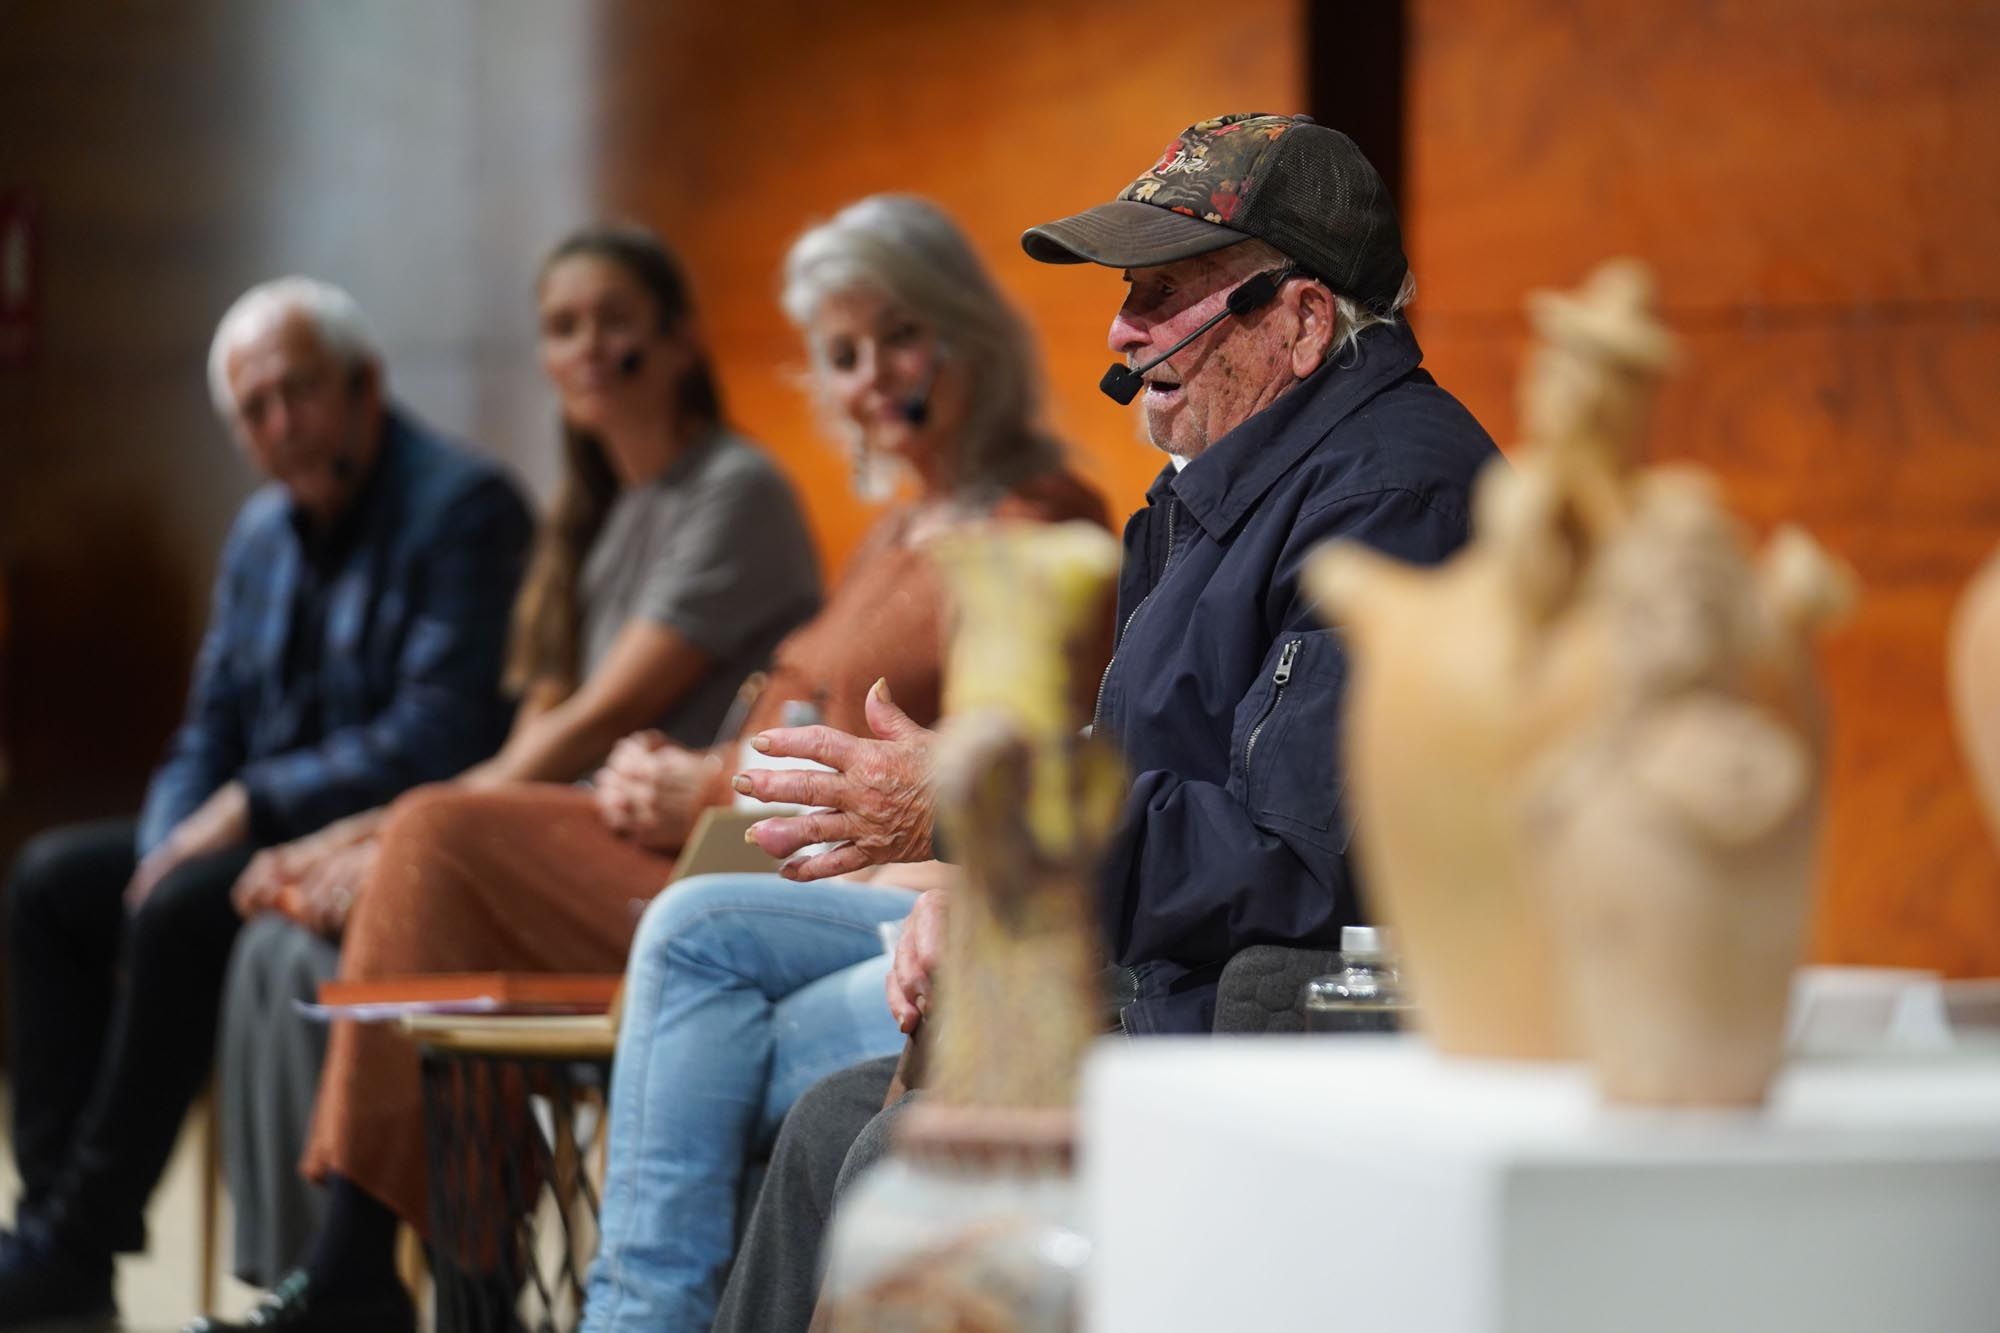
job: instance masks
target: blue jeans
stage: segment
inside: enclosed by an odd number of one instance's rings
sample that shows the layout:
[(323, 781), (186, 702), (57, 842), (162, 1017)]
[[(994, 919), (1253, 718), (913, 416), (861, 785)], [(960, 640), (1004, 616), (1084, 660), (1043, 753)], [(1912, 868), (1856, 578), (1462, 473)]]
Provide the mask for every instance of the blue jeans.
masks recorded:
[(769, 874), (698, 876), (672, 886), (648, 907), (635, 938), (628, 969), (611, 1098), (609, 1160), (600, 1220), (601, 1244), (588, 1278), (585, 1330), (708, 1331), (734, 1241), (737, 1195), (751, 1150), (769, 1144), (791, 1103), (812, 1083), (861, 1060), (892, 1053), (903, 1043), (883, 998), (887, 965), (878, 926), (907, 916), (916, 895), (903, 889), (836, 882), (802, 886)]

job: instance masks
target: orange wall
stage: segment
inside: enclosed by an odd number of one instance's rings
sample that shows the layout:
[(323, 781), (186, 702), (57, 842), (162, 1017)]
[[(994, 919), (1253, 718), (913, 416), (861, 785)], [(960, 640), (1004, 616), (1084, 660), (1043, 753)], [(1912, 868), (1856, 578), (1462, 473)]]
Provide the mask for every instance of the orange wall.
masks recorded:
[(1104, 337), (1123, 286), (1111, 271), (1035, 265), (1019, 251), (1018, 234), (1029, 225), (1112, 197), (1188, 122), (1234, 109), (1299, 110), (1304, 85), (1300, 0), (1244, 0), (1220, 9), (1208, 0), (1168, 0), (1144, 8), (1031, 0), (999, 6), (875, 0), (812, 7), (782, 0), (690, 5), (622, 0), (605, 34), (606, 93), (599, 137), (605, 206), (661, 227), (689, 262), (734, 419), (773, 448), (801, 486), (831, 567), (853, 548), (869, 516), (849, 495), (843, 462), (816, 428), (797, 382), (804, 363), (799, 341), (777, 308), (778, 268), (789, 241), (808, 224), (877, 189), (927, 194), (956, 216), (1041, 339), (1051, 392), (1051, 422), (1119, 517), (1137, 507), (1160, 457), (1137, 439), (1131, 417), (1094, 390), (1109, 357)]
[(1422, 287), (1416, 324), (1434, 370), (1505, 443), (1513, 432), (1512, 386), (1522, 344), (1521, 298), (1531, 287), (1574, 284), (1597, 258), (1630, 253), (1654, 263), (1686, 363), (1662, 404), (1652, 456), (1696, 461), (1719, 472), (1736, 507), (1760, 528), (1795, 517), (1859, 571), (1866, 600), (1826, 654), (1837, 729), (1816, 954), (1828, 960), (1922, 965), (2000, 975), (2000, 863), (1984, 830), (1947, 718), (1942, 649), (1949, 610), (1965, 579), (2000, 537), (2000, 321), (2000, 79), (2000, 9), (1967, 0), (1777, 0), (1757, 6), (1699, 6), (1660, 0), (1594, 7), (1512, 0), (1473, 6), (1425, 0), (1412, 6), (1408, 117), (1410, 252)]
[(1299, 0), (1247, 0), (1229, 9), (1170, 0), (1137, 19), (1124, 6), (1027, 3), (981, 7), (881, 0), (822, 7), (767, 0), (718, 5), (687, 0), (499, 0), (417, 7), (398, 0), (272, 5), (262, 0), (191, 0), (172, 6), (11, 5), (0, 29), (0, 189), (26, 189), (41, 207), (42, 333), (33, 365), (0, 369), (0, 572), (9, 582), (10, 622), (0, 685), (0, 738), (14, 769), (0, 800), (0, 865), (25, 831), (58, 818), (129, 809), (175, 720), (222, 533), (253, 480), (208, 406), (202, 364), (214, 320), (244, 286), (284, 271), (315, 272), (352, 290), (383, 336), (392, 391), (432, 421), (501, 453), (540, 491), (554, 477), (554, 406), (535, 364), (532, 274), (547, 245), (593, 212), (622, 212), (661, 227), (687, 254), (736, 420), (773, 446), (802, 487), (833, 568), (867, 522), (795, 384), (803, 357), (775, 302), (779, 256), (799, 229), (871, 189), (922, 190), (955, 211), (1043, 337), (1051, 375), (1051, 420), (1118, 513), (1135, 507), (1156, 458), (1093, 385), (1109, 357), (1102, 340), (1120, 289), (1114, 274), (1030, 265), (1015, 242), (1023, 226), (1110, 197), (1188, 121), (1238, 106), (1296, 107), (1302, 86)]
[[(552, 410), (534, 368), (528, 276), (547, 241), (594, 209), (658, 224), (688, 255), (735, 418), (777, 450), (801, 485), (832, 563), (867, 523), (795, 383), (802, 356), (775, 303), (778, 258), (800, 227), (875, 188), (918, 189), (956, 213), (1043, 339), (1054, 424), (1118, 513), (1135, 506), (1155, 463), (1124, 413), (1095, 394), (1117, 277), (1029, 264), (1015, 241), (1023, 226), (1107, 198), (1188, 121), (1229, 109), (1296, 110), (1305, 98), (1305, 0), (954, 5), (892, 0), (847, 3), (484, 0), (477, 6), (193, 0), (173, 7), (12, 6), (0, 57), (0, 186), (29, 188), (43, 205), (44, 350), (33, 368), (0, 371), (0, 556), (14, 578), (4, 722), (17, 780), (0, 805), (0, 845), (67, 783), (75, 803), (107, 809), (130, 801), (172, 717), (220, 532), (250, 480), (206, 409), (199, 369), (209, 329), (230, 295), (255, 278), (302, 267), (347, 283), (383, 325), (393, 382), (435, 420), (484, 440), (545, 482)], [(1714, 466), (1753, 522), (1799, 517), (1861, 572), (1868, 600), (1827, 656), (1838, 726), (1819, 955), (2000, 974), (2000, 874), (1945, 719), (1941, 635), (1961, 581), (2000, 536), (2000, 475), (1990, 438), (2000, 414), (2000, 263), (1989, 240), (2000, 233), (2000, 11), (1972, 0), (1775, 0), (1760, 6), (1421, 1), (1410, 5), (1405, 212), (1422, 289), (1416, 323), (1439, 375), (1506, 441), (1526, 290), (1575, 281), (1598, 256), (1637, 253), (1657, 264), (1688, 366), (1665, 400), (1654, 452)], [(1324, 41), (1320, 88), (1344, 86), (1337, 30)]]

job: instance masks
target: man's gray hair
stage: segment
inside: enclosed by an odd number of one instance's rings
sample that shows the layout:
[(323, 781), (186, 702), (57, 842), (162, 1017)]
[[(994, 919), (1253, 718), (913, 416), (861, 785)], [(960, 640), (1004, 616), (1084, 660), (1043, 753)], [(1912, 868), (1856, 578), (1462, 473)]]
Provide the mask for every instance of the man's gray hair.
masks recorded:
[[(967, 367), (968, 397), (966, 420), (952, 445), (954, 485), (963, 498), (987, 505), (1001, 498), (1020, 479), (1055, 467), (1060, 459), (1060, 447), (1037, 426), (1042, 387), (1033, 343), (1019, 316), (1000, 292), (959, 228), (931, 202), (911, 195), (881, 194), (861, 199), (798, 237), (786, 257), (781, 302), (789, 319), (804, 331), (828, 297), (861, 289), (904, 305), (935, 331), (942, 352)], [(823, 349), (809, 345), (816, 367)], [(858, 474), (857, 482), (866, 491), (870, 478)]]
[[(1358, 348), (1360, 336), (1369, 328), (1400, 323), (1402, 312), (1415, 296), (1416, 282), (1414, 273), (1406, 270), (1398, 291), (1385, 310), (1375, 309), (1339, 292), (1323, 280), (1301, 270), (1301, 275), (1325, 285), (1334, 296), (1336, 308), (1335, 336), (1327, 351), (1327, 359), (1352, 358)], [(1266, 240), (1252, 238), (1226, 251), (1234, 258), (1240, 249), (1244, 258), (1235, 260), (1245, 274), (1294, 263), (1291, 259)]]
[(232, 351), (248, 339), (265, 333), (295, 313), (310, 321), (323, 348), (349, 368), (364, 364), (380, 367), (382, 358), (378, 340), (355, 300), (339, 287), (314, 278), (292, 275), (261, 282), (238, 297), (221, 317), (212, 340), (208, 358), (209, 387), (216, 411), (227, 421), (235, 416), (236, 407), (227, 378), (227, 360)]
[(1335, 293), (1337, 312), (1336, 337), (1328, 355), (1352, 356), (1357, 349), (1360, 336), (1365, 330), (1380, 325), (1393, 325), (1401, 322), (1401, 314), (1416, 295), (1415, 272), (1406, 270), (1398, 290), (1386, 310), (1377, 311), (1346, 296)]

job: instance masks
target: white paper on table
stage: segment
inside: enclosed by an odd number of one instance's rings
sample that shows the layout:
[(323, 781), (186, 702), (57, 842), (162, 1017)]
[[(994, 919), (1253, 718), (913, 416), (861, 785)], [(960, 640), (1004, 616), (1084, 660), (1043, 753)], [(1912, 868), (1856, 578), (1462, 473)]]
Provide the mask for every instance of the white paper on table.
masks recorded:
[(300, 1015), (312, 1021), (326, 1022), (345, 1020), (363, 1023), (393, 1022), (409, 1015), (426, 1014), (447, 1015), (492, 1013), (502, 1008), (501, 1000), (493, 996), (469, 996), (454, 999), (432, 1000), (384, 1001), (329, 1005), (294, 999), (294, 1007)]

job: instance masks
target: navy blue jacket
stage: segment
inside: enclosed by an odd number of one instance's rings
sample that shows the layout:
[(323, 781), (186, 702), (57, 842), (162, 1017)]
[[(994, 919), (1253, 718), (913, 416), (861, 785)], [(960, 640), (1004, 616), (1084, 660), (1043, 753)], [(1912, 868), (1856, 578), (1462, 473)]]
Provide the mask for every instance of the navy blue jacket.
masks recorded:
[(1119, 745), (1135, 778), (1103, 872), (1101, 910), (1111, 958), (1134, 973), (1138, 997), (1122, 1011), (1132, 1033), (1208, 1031), (1219, 968), (1235, 951), (1259, 943), (1329, 946), (1360, 916), (1342, 796), (1339, 722), (1346, 665), (1338, 631), (1326, 627), (1298, 583), (1302, 564), (1314, 547), (1335, 538), (1355, 539), (1409, 562), (1437, 563), (1466, 540), (1473, 477), (1499, 453), (1474, 418), (1419, 367), (1421, 352), (1407, 327), (1381, 326), (1364, 333), (1354, 354), (1330, 364), (1218, 441), (1181, 471), (1163, 470), (1126, 528), (1118, 599), (1121, 630), (1098, 704), (1098, 727)]
[(343, 526), (338, 555), (324, 574), (320, 643), (291, 645), (304, 580), (312, 576), (294, 505), (282, 487), (268, 484), (245, 502), (226, 542), (185, 716), (151, 782), (139, 827), (137, 852), (143, 857), (224, 782), (240, 778), (248, 792), (253, 839), (262, 844), (302, 835), (337, 818), (382, 804), (416, 784), (446, 778), (493, 752), (505, 734), (512, 709), (499, 690), (499, 675), (532, 520), (517, 490), (498, 466), (459, 450), (393, 411), (386, 415), (379, 457)]

